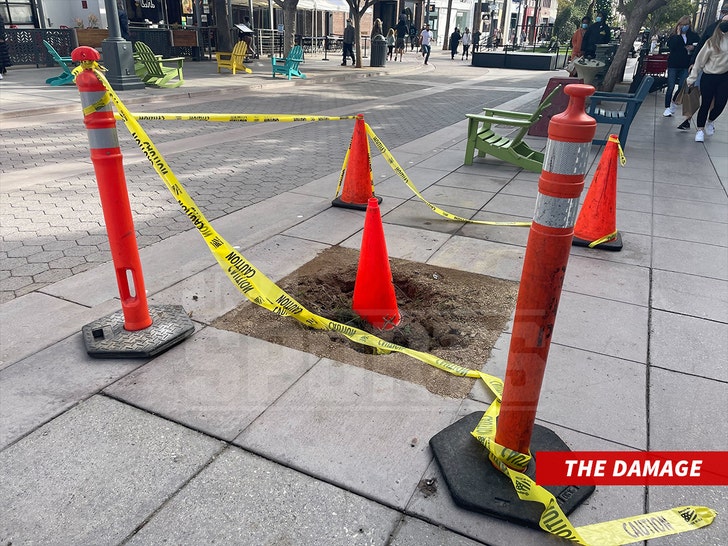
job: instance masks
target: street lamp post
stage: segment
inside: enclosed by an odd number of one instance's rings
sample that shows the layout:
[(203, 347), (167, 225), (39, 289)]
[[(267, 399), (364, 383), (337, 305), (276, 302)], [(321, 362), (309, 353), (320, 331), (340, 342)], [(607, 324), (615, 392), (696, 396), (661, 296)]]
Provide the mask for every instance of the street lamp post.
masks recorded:
[(121, 31), (117, 7), (115, 0), (105, 0), (105, 4), (109, 34), (108, 38), (102, 42), (102, 46), (104, 65), (107, 70), (106, 77), (114, 90), (121, 90), (144, 89), (144, 82), (138, 78), (134, 70), (134, 64), (132, 50), (132, 44), (121, 36)]

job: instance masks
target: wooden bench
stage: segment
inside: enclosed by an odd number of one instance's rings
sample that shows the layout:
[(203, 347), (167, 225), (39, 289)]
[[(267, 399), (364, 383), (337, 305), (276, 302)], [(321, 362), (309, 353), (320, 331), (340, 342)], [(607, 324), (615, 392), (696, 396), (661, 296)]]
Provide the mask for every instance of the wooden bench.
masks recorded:
[[(562, 88), (559, 84), (543, 99), (534, 113), (515, 112), (485, 108), (483, 114), (467, 114), (468, 120), (468, 135), (464, 165), (473, 165), (474, 150), (478, 150), (478, 157), (484, 157), (488, 154), (529, 171), (541, 173), (544, 156), (543, 152), (533, 150), (523, 140), (531, 126), (540, 119), (545, 109), (549, 107), (555, 94)], [(520, 128), (515, 136), (509, 137), (498, 134), (494, 130), (494, 125), (501, 125)]]
[[(137, 41), (134, 46), (135, 71), (138, 77), (147, 85), (155, 87), (174, 88), (181, 86), (184, 83), (183, 72), (184, 57), (166, 58), (162, 58), (156, 55), (147, 45), (140, 41)], [(163, 63), (176, 63), (176, 67), (166, 67)]]
[[(587, 107), (587, 114), (594, 118), (598, 123), (620, 125), (619, 140), (622, 147), (626, 145), (628, 135), (631, 124), (639, 109), (649, 92), (654, 80), (653, 76), (645, 75), (634, 94), (624, 93), (615, 93), (596, 91), (589, 99), (589, 103)], [(603, 102), (624, 104), (624, 109), (614, 110), (605, 109), (599, 105)], [(594, 139), (592, 144), (603, 145), (608, 141), (600, 139)]]
[(272, 62), (272, 72), (274, 79), (277, 73), (278, 74), (286, 75), (289, 81), (293, 75), (305, 79), (306, 77), (298, 68), (300, 63), (304, 61), (303, 51), (301, 45), (295, 45), (290, 51), (286, 58), (284, 59), (273, 56), (271, 60)]
[(232, 52), (216, 52), (217, 67), (217, 71), (219, 74), (222, 68), (229, 69), (234, 75), (238, 71), (242, 71), (246, 73), (252, 73), (251, 69), (245, 66), (244, 62), (247, 52), (248, 46), (246, 42), (241, 40), (242, 41), (237, 42), (233, 48)]
[(44, 45), (52, 57), (63, 70), (63, 72), (58, 76), (46, 79), (45, 83), (54, 86), (68, 85), (74, 83), (74, 78), (71, 67), (73, 63), (72, 59), (69, 57), (64, 57), (60, 56), (53, 46), (45, 40), (42, 41)]

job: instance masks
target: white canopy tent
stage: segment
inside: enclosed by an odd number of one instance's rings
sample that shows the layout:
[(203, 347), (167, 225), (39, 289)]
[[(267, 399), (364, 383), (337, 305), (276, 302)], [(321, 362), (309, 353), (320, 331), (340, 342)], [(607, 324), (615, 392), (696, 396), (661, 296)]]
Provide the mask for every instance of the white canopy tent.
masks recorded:
[(350, 8), (345, 0), (299, 0), (298, 5), (298, 9), (322, 11), (330, 11), (349, 12)]

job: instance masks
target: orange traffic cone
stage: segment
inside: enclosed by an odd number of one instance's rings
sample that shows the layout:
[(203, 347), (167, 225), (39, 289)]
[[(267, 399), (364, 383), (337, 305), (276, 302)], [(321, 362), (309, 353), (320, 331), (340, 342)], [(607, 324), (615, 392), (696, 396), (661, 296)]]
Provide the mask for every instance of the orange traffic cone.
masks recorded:
[[(342, 193), (332, 201), (331, 205), (360, 210), (366, 210), (369, 198), (374, 197), (373, 175), (371, 166), (370, 151), (363, 114), (358, 114), (356, 121), (350, 147)], [(380, 203), (382, 198), (377, 198)]]
[(615, 251), (621, 250), (623, 246), (621, 236), (616, 227), (616, 200), (618, 159), (624, 160), (617, 135), (610, 135), (575, 225), (572, 245)]
[(358, 315), (377, 328), (388, 330), (399, 324), (401, 318), (397, 305), (381, 216), (377, 199), (373, 197), (368, 200), (368, 206), (365, 219), (360, 255), (354, 291), (352, 308)]

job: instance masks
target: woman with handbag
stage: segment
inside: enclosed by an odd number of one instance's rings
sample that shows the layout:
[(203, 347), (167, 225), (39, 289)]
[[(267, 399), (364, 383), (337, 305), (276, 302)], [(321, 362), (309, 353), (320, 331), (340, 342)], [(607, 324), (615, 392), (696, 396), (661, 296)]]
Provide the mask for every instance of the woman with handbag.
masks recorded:
[(675, 84), (679, 87), (686, 78), (691, 64), (692, 53), (696, 48), (701, 38), (691, 29), (690, 17), (684, 15), (678, 21), (673, 34), (668, 41), (669, 56), (668, 57), (668, 82), (665, 97), (665, 110), (663, 114), (664, 117), (671, 117), (675, 111), (676, 107), (672, 100), (675, 89)]
[(701, 105), (697, 117), (697, 130), (695, 138), (695, 142), (704, 142), (706, 136), (712, 136), (715, 131), (714, 122), (722, 112), (728, 102), (728, 16), (725, 15), (698, 55), (687, 79), (688, 85), (693, 85), (700, 76)]

